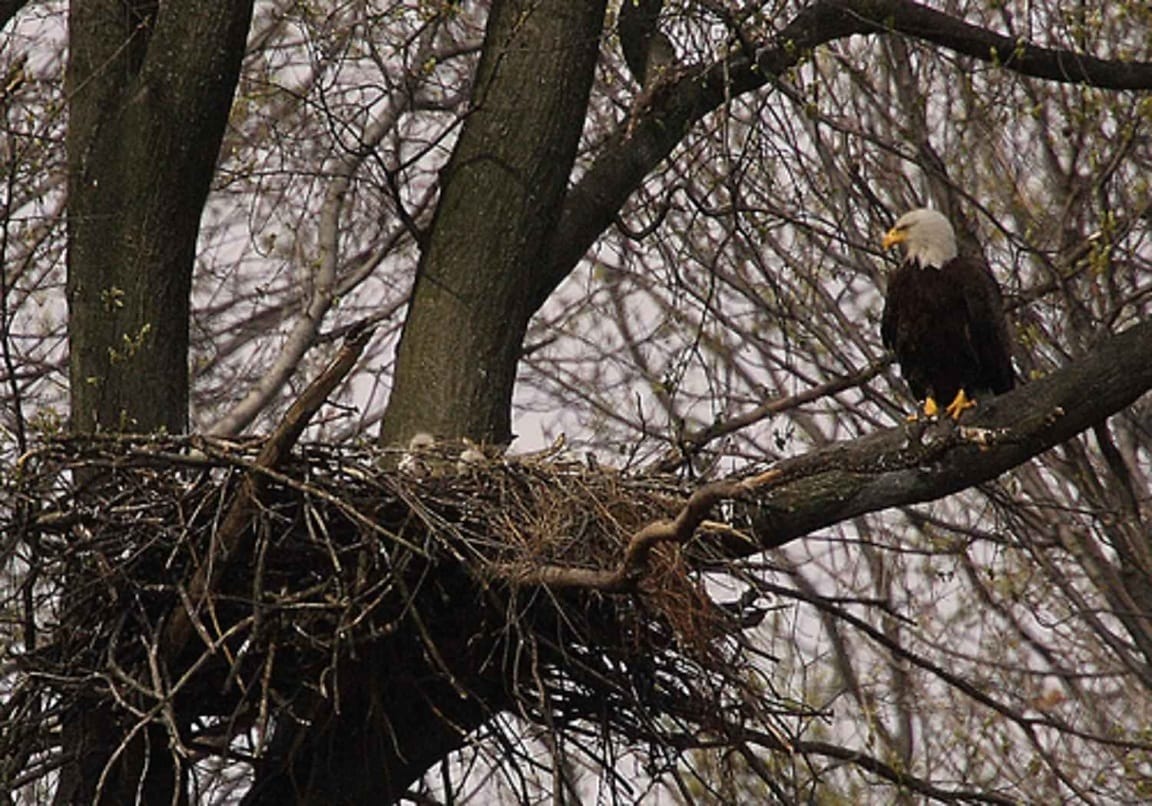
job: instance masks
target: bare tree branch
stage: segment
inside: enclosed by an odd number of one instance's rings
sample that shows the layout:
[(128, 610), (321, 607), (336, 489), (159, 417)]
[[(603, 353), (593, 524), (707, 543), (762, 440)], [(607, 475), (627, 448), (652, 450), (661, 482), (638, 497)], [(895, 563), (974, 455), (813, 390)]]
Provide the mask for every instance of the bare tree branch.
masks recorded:
[(986, 29), (907, 0), (818, 0), (803, 10), (771, 40), (758, 49), (754, 61), (741, 52), (696, 70), (688, 71), (652, 95), (649, 105), (635, 113), (625, 129), (617, 133), (570, 192), (553, 239), (552, 262), (541, 275), (538, 297), (540, 305), (575, 265), (650, 171), (671, 153), (695, 123), (735, 96), (757, 89), (809, 57), (814, 47), (854, 35), (896, 33), (919, 38), (1028, 76), (1063, 82), (1087, 84), (1109, 89), (1142, 90), (1152, 88), (1152, 63), (1102, 59), (1068, 50), (1041, 47)]
[[(176, 610), (165, 631), (163, 645), (165, 656), (171, 658), (180, 653), (191, 638), (193, 629), (198, 623), (198, 614), (206, 597), (236, 556), (240, 555), (254, 538), (248, 527), (267, 478), (255, 469), (245, 479), (216, 533), (212, 559), (201, 567), (189, 584), (184, 608)], [(286, 458), (311, 419), (354, 366), (372, 335), (372, 329), (358, 328), (350, 332), (343, 346), (325, 369), (301, 394), (286, 413), (277, 428), (265, 441), (256, 461), (257, 469), (276, 469)]]
[(848, 376), (837, 377), (793, 395), (772, 398), (744, 412), (725, 419), (718, 419), (708, 425), (685, 434), (674, 452), (662, 458), (653, 469), (659, 472), (673, 472), (711, 442), (776, 414), (865, 384), (880, 373), (892, 362), (889, 358), (873, 363)]
[(1102, 58), (1067, 50), (1039, 46), (974, 25), (934, 9), (906, 0), (827, 0), (813, 6), (835, 10), (862, 26), (851, 33), (875, 33), (898, 32), (940, 45), (961, 54), (1000, 66), (1023, 75), (1064, 83), (1084, 84), (1111, 90), (1145, 90), (1152, 87), (1152, 63)]
[[(857, 515), (892, 507), (930, 501), (987, 481), (1080, 433), (1128, 406), (1152, 388), (1152, 364), (1147, 358), (1152, 348), (1152, 322), (1144, 322), (1104, 341), (1074, 364), (981, 405), (966, 428), (951, 429), (941, 436), (930, 429), (917, 441), (916, 427), (898, 427), (779, 463), (782, 481), (757, 500), (753, 526), (759, 549), (775, 547)], [(743, 555), (751, 553), (747, 544), (737, 543), (728, 547)], [(988, 444), (978, 444), (983, 434)]]
[(11, 20), (28, 2), (28, 0), (0, 0), (0, 29), (3, 29)]
[[(930, 781), (914, 776), (867, 753), (847, 747), (820, 741), (803, 741), (793, 745), (792, 752), (840, 760), (853, 764), (880, 777), (932, 799), (945, 802), (988, 803), (1000, 806), (1010, 806), (1018, 801), (1011, 798), (970, 789), (962, 790), (952, 790), (937, 786)], [(743, 731), (745, 740), (772, 749), (778, 749), (778, 744), (771, 735), (760, 731)]]
[(958, 427), (949, 420), (928, 425), (916, 423), (894, 428), (780, 462), (771, 469), (741, 480), (723, 480), (700, 487), (690, 496), (675, 519), (652, 522), (633, 535), (616, 570), (600, 570), (557, 565), (534, 567), (492, 566), (488, 572), (517, 585), (542, 585), (557, 588), (590, 588), (610, 592), (631, 591), (644, 571), (652, 547), (663, 542), (686, 543), (716, 505), (725, 500), (746, 501), (754, 540), (728, 530), (717, 530), (704, 541), (730, 559), (758, 553), (867, 512), (933, 500), (985, 482), (1107, 419), (1152, 388), (1152, 363), (1146, 359), (1152, 347), (1152, 322), (1145, 322), (1107, 340), (1083, 358), (1062, 370), (982, 405), (973, 419)]
[(722, 501), (742, 496), (774, 482), (781, 475), (774, 469), (754, 476), (738, 481), (722, 480), (700, 487), (692, 494), (674, 519), (653, 521), (634, 533), (625, 548), (624, 555), (618, 567), (609, 571), (557, 565), (546, 565), (527, 569), (515, 566), (498, 565), (490, 568), (489, 573), (519, 585), (543, 585), (554, 588), (590, 588), (608, 592), (632, 591), (647, 567), (647, 561), (653, 549), (661, 543), (685, 543), (702, 524), (713, 507)]
[[(326, 194), (319, 218), (318, 233), (319, 237), (318, 254), (313, 267), (301, 268), (309, 276), (311, 289), (300, 316), (287, 336), (278, 356), (249, 390), (243, 399), (208, 429), (215, 436), (235, 436), (252, 423), (288, 381), (306, 354), (318, 341), (320, 327), (341, 292), (341, 284), (338, 272), (341, 253), (340, 232), (349, 190), (357, 173), (385, 137), (392, 133), (397, 122), (412, 106), (413, 94), (410, 88), (391, 95), (388, 103), (365, 128), (354, 150), (337, 154), (323, 173), (333, 177)], [(424, 64), (434, 42), (435, 26), (431, 26), (421, 39), (416, 64)]]

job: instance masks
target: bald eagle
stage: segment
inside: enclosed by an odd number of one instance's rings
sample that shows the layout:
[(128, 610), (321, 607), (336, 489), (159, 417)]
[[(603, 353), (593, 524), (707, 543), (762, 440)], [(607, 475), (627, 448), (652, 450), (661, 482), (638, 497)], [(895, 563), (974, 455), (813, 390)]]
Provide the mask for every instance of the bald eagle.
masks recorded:
[(982, 395), (1004, 393), (1014, 386), (1008, 326), (1004, 313), (1000, 288), (988, 267), (981, 261), (958, 256), (954, 229), (943, 215), (931, 209), (915, 209), (900, 217), (882, 239), (885, 250), (900, 244), (906, 259), (889, 279), (881, 330), (884, 345), (894, 351), (903, 376), (928, 418), (939, 414), (938, 401), (950, 401), (944, 410), (955, 420)]

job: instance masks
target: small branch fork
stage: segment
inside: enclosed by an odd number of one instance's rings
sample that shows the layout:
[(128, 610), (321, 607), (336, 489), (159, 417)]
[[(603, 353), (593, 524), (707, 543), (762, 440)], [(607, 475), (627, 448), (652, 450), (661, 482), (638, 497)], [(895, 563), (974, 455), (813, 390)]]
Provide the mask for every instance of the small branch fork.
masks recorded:
[(657, 472), (670, 473), (675, 471), (698, 455), (708, 444), (775, 415), (865, 384), (878, 375), (891, 364), (891, 358), (887, 357), (869, 365), (857, 372), (808, 388), (797, 394), (769, 399), (750, 409), (725, 419), (719, 419), (704, 427), (686, 433), (674, 450), (657, 462), (653, 469)]

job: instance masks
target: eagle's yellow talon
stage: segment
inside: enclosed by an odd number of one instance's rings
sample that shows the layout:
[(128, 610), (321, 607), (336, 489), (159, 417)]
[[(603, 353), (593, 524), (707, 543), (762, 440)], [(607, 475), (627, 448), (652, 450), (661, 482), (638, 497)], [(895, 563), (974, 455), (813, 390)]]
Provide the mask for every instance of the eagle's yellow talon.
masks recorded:
[(976, 403), (973, 399), (968, 398), (964, 389), (960, 389), (951, 403), (945, 409), (946, 413), (954, 420), (958, 421), (965, 410), (976, 407)]
[(930, 396), (923, 402), (922, 413), (919, 409), (907, 415), (904, 420), (908, 423), (915, 423), (921, 421), (921, 419), (928, 420), (932, 420), (937, 418), (939, 414), (939, 407), (935, 400)]

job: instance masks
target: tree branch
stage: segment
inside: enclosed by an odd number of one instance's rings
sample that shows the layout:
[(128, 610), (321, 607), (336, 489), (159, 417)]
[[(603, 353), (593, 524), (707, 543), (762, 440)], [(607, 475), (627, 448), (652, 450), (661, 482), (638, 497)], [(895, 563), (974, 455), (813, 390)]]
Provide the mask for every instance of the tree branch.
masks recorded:
[(517, 585), (542, 585), (554, 588), (588, 588), (608, 592), (625, 592), (634, 590), (647, 567), (652, 550), (659, 544), (671, 542), (683, 544), (693, 537), (713, 507), (722, 501), (740, 497), (775, 481), (781, 473), (775, 469), (741, 480), (722, 480), (696, 488), (675, 519), (655, 521), (646, 525), (631, 536), (619, 566), (612, 571), (551, 564), (527, 568), (508, 564), (493, 565), (486, 570), (494, 576)]
[(982, 404), (960, 429), (938, 424), (919, 434), (916, 427), (897, 427), (778, 463), (782, 481), (751, 501), (751, 526), (758, 545), (752, 549), (744, 541), (728, 543), (725, 554), (740, 556), (784, 544), (796, 538), (868, 512), (934, 500), (990, 480), (1104, 420), (1128, 406), (1152, 388), (1152, 322), (1143, 322), (1101, 342), (1094, 350), (1063, 369)]
[[(893, 783), (935, 800), (945, 802), (986, 803), (1009, 806), (1018, 802), (1014, 799), (972, 789), (951, 790), (935, 785), (932, 781), (914, 776), (902, 769), (893, 766), (863, 751), (822, 741), (800, 741), (791, 745), (787, 751), (802, 756), (818, 756), (850, 763)], [(745, 743), (754, 743), (779, 753), (782, 749), (778, 740), (767, 732), (744, 728), (737, 734)], [(745, 756), (751, 763), (756, 757), (750, 754)]]
[(1114, 90), (1146, 90), (1152, 87), (1152, 63), (1098, 58), (1090, 55), (1062, 49), (1043, 47), (971, 24), (934, 9), (906, 0), (829, 0), (821, 4), (840, 8), (844, 14), (866, 26), (855, 33), (902, 33), (1024, 75), (1062, 83), (1074, 83)]
[(654, 521), (632, 535), (617, 568), (608, 570), (550, 564), (527, 568), (521, 565), (492, 565), (490, 575), (516, 585), (540, 585), (555, 588), (585, 588), (617, 593), (633, 591), (644, 572), (652, 549), (661, 542), (688, 543), (716, 505), (725, 500), (740, 501), (752, 535), (729, 529), (714, 530), (691, 547), (693, 556), (703, 562), (715, 561), (717, 549), (726, 560), (749, 556), (868, 512), (934, 500), (992, 479), (1097, 424), (1136, 401), (1152, 387), (1152, 322), (1144, 322), (1106, 340), (1075, 363), (1003, 396), (986, 401), (959, 427), (949, 420), (903, 425), (789, 459), (751, 477), (713, 482), (696, 489), (673, 520)]
[[(214, 436), (235, 436), (252, 423), (293, 375), (306, 353), (318, 343), (320, 326), (342, 291), (339, 275), (341, 236), (348, 193), (361, 166), (375, 151), (380, 142), (393, 131), (397, 121), (412, 107), (414, 82), (405, 80), (398, 83), (399, 90), (389, 95), (389, 103), (366, 125), (352, 150), (338, 151), (321, 173), (332, 178), (320, 210), (317, 232), (318, 243), (315, 264), (300, 269), (308, 275), (310, 290), (303, 311), (289, 332), (278, 355), (240, 402), (208, 429)], [(414, 64), (423, 66), (429, 57), (438, 28), (432, 24), (420, 38)]]
[(215, 588), (218, 581), (253, 540), (250, 524), (266, 480), (260, 469), (275, 469), (283, 463), (314, 415), (355, 365), (373, 332), (370, 328), (357, 328), (350, 331), (344, 344), (335, 357), (318, 377), (310, 383), (288, 410), (275, 430), (266, 440), (256, 460), (256, 467), (243, 481), (214, 536), (211, 558), (196, 572), (188, 586), (184, 608), (175, 610), (165, 629), (162, 641), (163, 657), (170, 661), (180, 654), (187, 645), (194, 629), (199, 627), (199, 614)]
[(13, 17), (27, 4), (28, 0), (0, 0), (0, 30), (2, 30)]
[(657, 462), (652, 469), (658, 472), (671, 473), (693, 458), (710, 442), (733, 433), (774, 415), (865, 384), (891, 364), (891, 358), (883, 358), (850, 375), (837, 377), (793, 395), (771, 398), (748, 410), (724, 419), (718, 419), (708, 425), (686, 433), (675, 448)]
[(647, 83), (646, 68), (652, 35), (657, 32), (657, 23), (664, 0), (630, 0), (621, 4), (617, 20), (617, 33), (624, 58), (630, 72), (637, 82), (643, 86)]
[(1102, 59), (1072, 51), (1037, 46), (972, 24), (908, 0), (817, 0), (801, 12), (770, 41), (764, 41), (752, 60), (741, 51), (710, 65), (686, 72), (659, 89), (606, 144), (587, 172), (570, 190), (549, 251), (553, 258), (541, 273), (535, 296), (539, 305), (569, 273), (600, 234), (611, 225), (626, 200), (652, 170), (680, 143), (691, 127), (733, 97), (760, 88), (808, 57), (815, 47), (854, 35), (899, 34), (914, 37), (1021, 74), (1053, 81), (1085, 84), (1113, 90), (1146, 90), (1152, 88), (1152, 63)]
[[(998, 795), (991, 791), (984, 792), (972, 789), (950, 790), (936, 785), (930, 780), (916, 777), (869, 754), (827, 742), (815, 741), (802, 741), (795, 745), (795, 752), (799, 755), (816, 755), (851, 763), (886, 780), (938, 801), (947, 802), (980, 803), (997, 804), (1001, 806), (1017, 803), (1018, 799)], [(763, 735), (758, 730), (749, 735)]]

